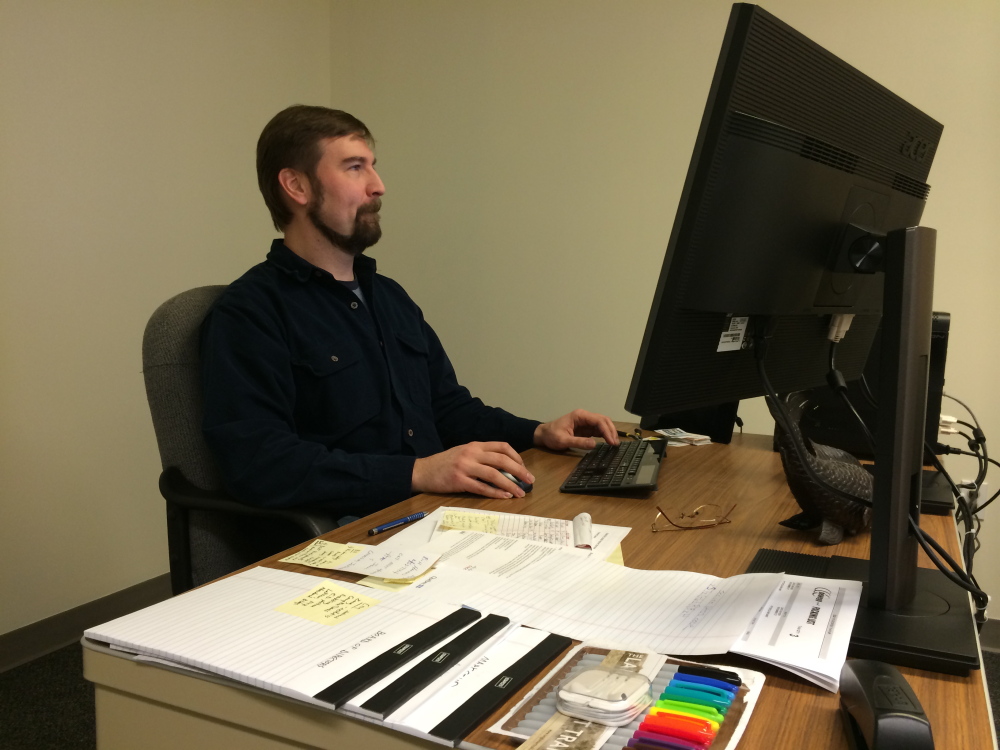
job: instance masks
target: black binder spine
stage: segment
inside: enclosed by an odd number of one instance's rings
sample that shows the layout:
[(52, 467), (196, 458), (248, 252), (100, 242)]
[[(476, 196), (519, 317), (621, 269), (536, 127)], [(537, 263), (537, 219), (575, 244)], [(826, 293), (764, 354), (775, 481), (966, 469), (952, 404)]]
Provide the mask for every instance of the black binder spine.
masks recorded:
[(338, 707), (403, 665), (420, 655), (433, 645), (480, 618), (481, 613), (472, 609), (462, 608), (421, 631), (405, 641), (386, 651), (316, 694), (314, 698)]
[(572, 640), (564, 636), (551, 634), (526, 654), (511, 665), (430, 731), (430, 734), (455, 745), (500, 705), (529, 680), (572, 644)]
[(509, 618), (490, 614), (451, 641), (444, 645), (360, 706), (362, 710), (378, 718), (383, 719), (474, 650), (510, 623)]

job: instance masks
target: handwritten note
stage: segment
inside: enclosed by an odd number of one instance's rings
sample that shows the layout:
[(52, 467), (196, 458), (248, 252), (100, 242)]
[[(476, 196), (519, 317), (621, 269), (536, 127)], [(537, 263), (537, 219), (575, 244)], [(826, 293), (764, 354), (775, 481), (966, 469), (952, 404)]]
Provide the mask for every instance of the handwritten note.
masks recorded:
[(476, 531), (494, 534), (498, 533), (500, 518), (498, 514), (486, 514), (456, 511), (445, 511), (438, 527), (443, 530), (451, 529), (458, 530)]
[(375, 547), (355, 544), (340, 544), (317, 540), (302, 550), (280, 561), (389, 579), (408, 581), (425, 573), (439, 559), (439, 554), (427, 552), (418, 548), (410, 548), (390, 543), (384, 543)]
[(370, 547), (368, 545), (350, 544), (341, 544), (317, 539), (301, 550), (287, 557), (281, 559), (280, 562), (293, 563), (319, 568), (335, 570)]
[(380, 577), (393, 581), (406, 581), (419, 577), (429, 570), (439, 558), (441, 554), (412, 548), (389, 547), (384, 544), (369, 549), (336, 568), (342, 571)]
[(324, 582), (302, 595), (286, 603), (276, 607), (277, 611), (303, 618), (320, 624), (337, 625), (377, 604), (379, 601), (328, 582)]

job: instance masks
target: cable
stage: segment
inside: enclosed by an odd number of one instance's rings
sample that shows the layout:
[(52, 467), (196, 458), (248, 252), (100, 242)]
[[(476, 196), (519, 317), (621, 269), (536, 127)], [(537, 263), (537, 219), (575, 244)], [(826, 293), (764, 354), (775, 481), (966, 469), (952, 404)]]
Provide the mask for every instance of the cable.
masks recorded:
[[(766, 355), (768, 334), (761, 330), (762, 321), (756, 319), (754, 327), (755, 358), (759, 376), (768, 400), (773, 406), (772, 413), (781, 428), (789, 435), (792, 446), (800, 462), (812, 481), (840, 497), (872, 507), (872, 503), (830, 485), (817, 475), (805, 458), (808, 449), (802, 444), (801, 435), (792, 429), (792, 423), (783, 403), (767, 377), (764, 362)], [(962, 569), (932, 537), (921, 529), (914, 518), (908, 514), (907, 521), (918, 543), (941, 573), (954, 583), (970, 593), (976, 602), (976, 619), (981, 623), (984, 619), (989, 597), (978, 585), (970, 573)], [(829, 359), (831, 370), (829, 381), (833, 388), (840, 393), (859, 422), (864, 424), (846, 393), (846, 386), (841, 390), (834, 375), (840, 375), (835, 368), (835, 341), (830, 346)], [(966, 520), (967, 536), (974, 524), (974, 515), (965, 503), (963, 514)], [(977, 546), (974, 538), (972, 544), (963, 544), (963, 560), (968, 559), (971, 565), (971, 554)], [(957, 487), (948, 476), (949, 481), (960, 503), (964, 504)], [(862, 377), (863, 390), (871, 397), (870, 390)], [(865, 424), (866, 435), (874, 447), (874, 440)], [(947, 562), (947, 566), (935, 553), (935, 549)], [(875, 404), (873, 396), (870, 401)]]
[(977, 428), (979, 428), (979, 424), (978, 420), (975, 415), (970, 408), (964, 402), (953, 396), (947, 393), (942, 393), (943, 397), (947, 398), (956, 402), (960, 404), (971, 415), (974, 422)]
[(800, 432), (792, 428), (792, 423), (783, 403), (770, 382), (764, 367), (764, 360), (766, 356), (768, 335), (761, 329), (765, 322), (757, 317), (754, 321), (754, 329), (753, 333), (756, 364), (760, 380), (764, 388), (769, 403), (773, 405), (772, 413), (781, 428), (789, 435), (791, 443), (798, 459), (812, 481), (832, 493), (846, 500), (859, 503), (869, 508), (873, 507), (870, 501), (856, 496), (831, 485), (821, 479), (806, 458), (807, 448), (802, 444)]
[[(962, 455), (979, 458), (979, 454), (961, 450), (950, 446), (945, 446), (948, 448), (947, 453), (949, 454)], [(999, 490), (984, 503), (980, 505), (977, 505), (977, 513), (982, 511), (1000, 495), (1000, 490)], [(991, 458), (987, 458), (987, 462), (1000, 468), (1000, 463)]]
[[(989, 599), (988, 595), (977, 585), (972, 577), (959, 569), (958, 565), (936, 541), (922, 530), (912, 517), (909, 517), (909, 525), (922, 549), (945, 577), (971, 594), (976, 604), (976, 618), (978, 622), (984, 621)], [(944, 557), (949, 565), (955, 572), (948, 571), (934, 552), (935, 550)]]
[(877, 409), (878, 405), (876, 400), (869, 386), (865, 375), (863, 372), (859, 381), (863, 396), (872, 408)]

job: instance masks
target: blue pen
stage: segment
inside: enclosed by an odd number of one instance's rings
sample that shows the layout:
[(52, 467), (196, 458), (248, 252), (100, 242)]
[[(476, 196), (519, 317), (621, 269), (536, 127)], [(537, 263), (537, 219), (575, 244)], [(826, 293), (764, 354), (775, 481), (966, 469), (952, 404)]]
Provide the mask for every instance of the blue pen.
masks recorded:
[(368, 535), (371, 536), (379, 534), (396, 527), (413, 521), (421, 519), (426, 516), (426, 512), (419, 512), (403, 518), (386, 523), (371, 529), (368, 531)]

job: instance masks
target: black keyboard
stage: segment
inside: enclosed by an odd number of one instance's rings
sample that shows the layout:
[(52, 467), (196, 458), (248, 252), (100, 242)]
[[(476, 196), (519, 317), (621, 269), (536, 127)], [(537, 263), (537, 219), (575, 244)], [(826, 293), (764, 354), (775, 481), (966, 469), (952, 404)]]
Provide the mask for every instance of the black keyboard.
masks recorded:
[(585, 455), (560, 488), (561, 492), (580, 494), (600, 494), (624, 490), (643, 490), (656, 489), (659, 469), (666, 440), (651, 441), (629, 440), (615, 446), (600, 444)]

